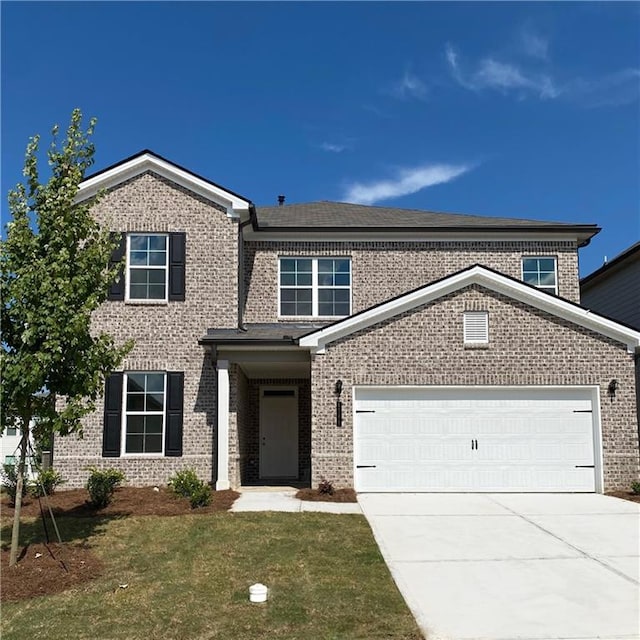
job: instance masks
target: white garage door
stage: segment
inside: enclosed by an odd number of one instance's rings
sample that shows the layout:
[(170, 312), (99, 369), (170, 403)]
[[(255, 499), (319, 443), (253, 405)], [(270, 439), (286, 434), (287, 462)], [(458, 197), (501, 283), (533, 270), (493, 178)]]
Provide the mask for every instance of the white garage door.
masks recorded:
[(360, 492), (405, 491), (551, 492), (556, 491), (595, 492), (594, 429), (594, 410), (591, 389), (512, 388), (360, 387), (355, 389), (355, 488)]

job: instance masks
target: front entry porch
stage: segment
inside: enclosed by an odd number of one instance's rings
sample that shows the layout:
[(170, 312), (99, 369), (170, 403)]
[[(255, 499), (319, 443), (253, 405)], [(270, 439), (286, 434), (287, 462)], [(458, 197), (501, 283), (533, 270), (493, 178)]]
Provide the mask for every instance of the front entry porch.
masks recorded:
[(244, 486), (310, 486), (311, 476), (311, 390), (309, 352), (298, 348), (281, 349), (265, 348), (242, 349), (219, 346), (215, 353), (214, 363), (217, 371), (217, 386), (216, 489), (237, 488)]

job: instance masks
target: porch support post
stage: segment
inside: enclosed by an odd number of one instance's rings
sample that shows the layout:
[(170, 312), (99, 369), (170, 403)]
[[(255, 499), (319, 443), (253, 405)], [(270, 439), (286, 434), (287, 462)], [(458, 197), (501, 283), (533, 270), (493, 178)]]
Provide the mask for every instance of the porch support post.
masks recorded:
[(217, 360), (217, 438), (218, 442), (217, 457), (217, 473), (216, 490), (224, 490), (230, 488), (229, 477), (229, 466), (228, 462), (229, 450), (229, 360)]

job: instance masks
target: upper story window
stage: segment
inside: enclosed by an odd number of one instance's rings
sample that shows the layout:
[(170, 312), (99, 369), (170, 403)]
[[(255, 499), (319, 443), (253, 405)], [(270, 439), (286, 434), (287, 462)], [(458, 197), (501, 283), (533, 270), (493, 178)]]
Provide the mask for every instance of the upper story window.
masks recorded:
[(279, 313), (281, 317), (347, 317), (351, 311), (351, 262), (349, 258), (306, 258), (282, 257), (279, 262)]
[(557, 294), (557, 266), (555, 257), (548, 257), (526, 257), (522, 259), (522, 280), (526, 283), (553, 294)]
[(127, 300), (154, 300), (165, 301), (167, 297), (168, 273), (168, 235), (133, 234), (128, 236), (127, 251), (128, 279)]
[(108, 299), (132, 302), (163, 304), (169, 301), (185, 301), (186, 263), (186, 234), (182, 232), (158, 233), (135, 233), (119, 234), (119, 242), (111, 257), (110, 264), (120, 263), (120, 273), (109, 289)]

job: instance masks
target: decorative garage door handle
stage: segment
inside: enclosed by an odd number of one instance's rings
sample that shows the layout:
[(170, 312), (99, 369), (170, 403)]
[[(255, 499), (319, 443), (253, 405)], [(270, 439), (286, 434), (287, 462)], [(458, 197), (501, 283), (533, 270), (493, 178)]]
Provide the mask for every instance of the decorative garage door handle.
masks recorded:
[(375, 413), (375, 410), (356, 410), (357, 415), (358, 414), (363, 413)]
[(595, 465), (575, 465), (575, 468), (595, 468)]
[(478, 440), (471, 439), (471, 449), (473, 450), (477, 450), (478, 448)]
[(376, 468), (376, 465), (357, 465), (356, 468)]

